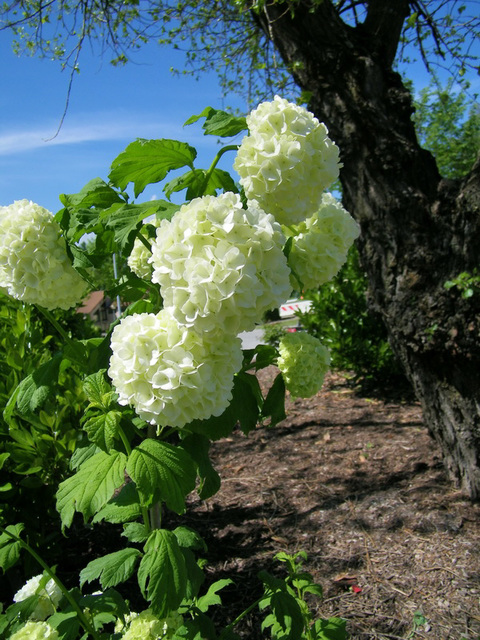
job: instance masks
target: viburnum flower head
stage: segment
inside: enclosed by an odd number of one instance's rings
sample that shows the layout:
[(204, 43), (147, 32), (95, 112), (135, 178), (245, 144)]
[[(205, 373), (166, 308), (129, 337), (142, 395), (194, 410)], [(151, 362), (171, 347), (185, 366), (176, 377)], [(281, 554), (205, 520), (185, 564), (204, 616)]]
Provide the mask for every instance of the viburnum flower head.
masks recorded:
[(168, 311), (164, 309), (157, 314), (135, 314), (123, 318), (113, 331), (111, 342), (112, 354), (108, 373), (118, 394), (120, 404), (133, 406), (138, 415), (147, 422), (161, 426), (183, 427), (194, 419), (206, 419), (213, 415), (218, 416), (227, 408), (232, 398), (233, 378), (235, 373), (240, 370), (242, 363), (241, 339), (217, 331), (200, 334), (193, 329), (178, 324)]
[(256, 200), (264, 211), (273, 214), (279, 222), (286, 225), (297, 224), (315, 213), (321, 201), (322, 192), (338, 178), (340, 166), (338, 148), (329, 137), (327, 127), (306, 109), (276, 96), (273, 101), (262, 103), (247, 116), (249, 135), (243, 139), (233, 165), (238, 174), (248, 200)]
[(4, 288), (11, 297), (28, 303), (36, 304), (51, 310), (58, 308), (68, 309), (78, 304), (86, 293), (86, 283), (73, 268), (66, 252), (65, 242), (61, 235), (61, 230), (50, 211), (24, 198), (8, 206), (0, 207), (0, 287)]
[(286, 333), (280, 338), (278, 351), (280, 355), (276, 362), (284, 379), (286, 388), (290, 391), (292, 396), (306, 398), (315, 395), (323, 384), (324, 377), (330, 365), (330, 357), (329, 350), (316, 338), (304, 332)]
[[(151, 256), (151, 252), (142, 241), (136, 238), (134, 242), (134, 245), (131, 253), (127, 260), (128, 267), (132, 270), (134, 274), (143, 279), (150, 279), (152, 274), (152, 266), (149, 260)], [(158, 228), (160, 222), (155, 218), (148, 223)]]
[[(127, 616), (126, 625), (126, 630), (121, 637), (122, 640), (161, 640), (170, 638), (174, 635), (176, 630), (183, 624), (183, 617), (176, 612), (173, 612), (166, 618), (159, 619), (148, 609), (138, 614), (134, 613)], [(115, 632), (122, 632), (125, 628), (120, 624), (115, 624)]]
[(42, 581), (45, 582), (43, 574), (39, 574), (29, 579), (23, 587), (14, 595), (13, 600), (17, 603), (22, 601), (33, 595), (39, 596), (38, 604), (30, 616), (33, 620), (42, 621), (54, 613), (62, 597), (62, 593), (60, 589), (53, 579), (48, 580), (44, 586), (41, 586)]
[(193, 327), (198, 331), (211, 331), (219, 328), (233, 334), (253, 329), (256, 323), (261, 321), (265, 312), (281, 304), (291, 294), (290, 271), (282, 249), (285, 239), (280, 226), (274, 219), (252, 203), (247, 210), (243, 209), (239, 195), (228, 192), (217, 197), (207, 196), (195, 199), (181, 208), (170, 221), (163, 220), (157, 231), (157, 237), (152, 246), (153, 282), (159, 283), (165, 307), (182, 324)]
[(359, 234), (360, 230), (359, 226), (351, 216), (332, 195), (327, 193), (323, 196), (321, 204), (317, 213), (298, 225), (284, 230), (287, 235), (293, 235), (293, 243), (288, 258), (288, 263), (292, 270), (293, 277), (297, 276), (300, 282), (293, 281), (293, 288), (300, 289), (313, 289), (330, 280), (335, 276), (346, 260), (349, 249)]
[(9, 640), (58, 640), (59, 636), (57, 630), (52, 627), (46, 622), (41, 622), (29, 621), (9, 637)]

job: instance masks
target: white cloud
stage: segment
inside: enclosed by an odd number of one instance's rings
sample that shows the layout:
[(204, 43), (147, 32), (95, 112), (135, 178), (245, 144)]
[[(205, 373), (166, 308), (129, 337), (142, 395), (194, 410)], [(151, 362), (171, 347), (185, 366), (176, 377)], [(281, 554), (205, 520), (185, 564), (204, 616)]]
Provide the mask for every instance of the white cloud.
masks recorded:
[(54, 137), (58, 123), (48, 122), (36, 128), (0, 129), (0, 155), (8, 155), (17, 154), (36, 149), (62, 145), (73, 145), (87, 142), (124, 139), (130, 141), (138, 137), (153, 138), (168, 137), (187, 141), (193, 144), (201, 139), (204, 144), (205, 139), (200, 133), (185, 129), (177, 123), (160, 122), (143, 114), (102, 114), (90, 114), (86, 117), (77, 117), (72, 121), (65, 122), (58, 135)]

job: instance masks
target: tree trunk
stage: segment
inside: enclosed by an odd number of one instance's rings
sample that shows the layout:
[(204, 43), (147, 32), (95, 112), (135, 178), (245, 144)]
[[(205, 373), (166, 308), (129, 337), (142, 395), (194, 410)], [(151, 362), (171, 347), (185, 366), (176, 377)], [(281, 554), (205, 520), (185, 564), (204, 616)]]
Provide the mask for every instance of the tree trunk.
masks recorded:
[(403, 22), (409, 12), (407, 0), (369, 0), (367, 19), (358, 28), (345, 25), (329, 0), (318, 3), (312, 13), (309, 2), (300, 0), (291, 14), (284, 4), (272, 3), (265, 7), (261, 20), (263, 30), (273, 41), (301, 88), (311, 94), (309, 107), (328, 127), (332, 138), (339, 146), (344, 167), (341, 172), (344, 204), (361, 225), (359, 248), (363, 266), (368, 274), (373, 305), (384, 319), (394, 351), (402, 364), (422, 406), (427, 427), (440, 446), (450, 475), (474, 499), (480, 498), (480, 294), (464, 300), (457, 288), (445, 289), (444, 283), (464, 271), (471, 272), (477, 267), (480, 243), (480, 159), (464, 181), (441, 180), (433, 156), (419, 146), (411, 119), (413, 111), (410, 95), (398, 74), (391, 69)]

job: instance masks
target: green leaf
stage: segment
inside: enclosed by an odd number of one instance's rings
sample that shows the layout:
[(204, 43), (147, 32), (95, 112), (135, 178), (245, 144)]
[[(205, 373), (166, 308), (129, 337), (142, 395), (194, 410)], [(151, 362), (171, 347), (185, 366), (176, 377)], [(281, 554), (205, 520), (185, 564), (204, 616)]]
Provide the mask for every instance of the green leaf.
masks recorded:
[(87, 208), (93, 207), (102, 208), (106, 208), (115, 203), (125, 202), (117, 192), (100, 178), (95, 178), (87, 183), (77, 194), (62, 194), (59, 196), (60, 200), (65, 207), (72, 207), (76, 208), (80, 207)]
[(221, 482), (220, 477), (212, 465), (209, 456), (210, 440), (204, 436), (197, 434), (193, 434), (188, 436), (182, 441), (182, 445), (190, 455), (196, 464), (197, 468), (197, 473), (201, 480), (200, 484), (197, 489), (201, 499), (206, 499), (217, 493), (220, 488)]
[(126, 462), (126, 456), (120, 452), (115, 452), (108, 454), (102, 451), (87, 459), (80, 467), (77, 473), (60, 484), (57, 493), (57, 509), (60, 514), (63, 527), (71, 525), (75, 511), (82, 513), (85, 522), (104, 506), (112, 496), (114, 492), (125, 480), (124, 474)]
[(141, 543), (145, 542), (148, 538), (150, 533), (146, 526), (143, 524), (135, 522), (131, 522), (124, 525), (124, 530), (121, 535), (127, 538), (130, 542), (137, 543)]
[(243, 432), (247, 434), (255, 428), (259, 419), (262, 397), (257, 377), (253, 375), (241, 372), (235, 376), (233, 392), (232, 407), (236, 413)]
[(16, 563), (19, 559), (22, 546), (21, 542), (18, 541), (11, 537), (7, 532), (11, 533), (19, 539), (20, 535), (24, 528), (24, 524), (17, 524), (15, 525), (8, 525), (0, 536), (0, 566), (4, 573)]
[(59, 636), (59, 640), (77, 640), (80, 628), (80, 625), (77, 614), (74, 610), (69, 612), (57, 612), (48, 618), (48, 624), (57, 630)]
[(126, 523), (137, 519), (143, 514), (139, 502), (139, 496), (134, 482), (127, 482), (122, 488), (119, 493), (95, 515), (92, 521), (94, 523), (104, 520), (113, 524)]
[(112, 163), (109, 178), (115, 186), (123, 190), (130, 182), (134, 183), (135, 198), (142, 192), (148, 184), (157, 183), (164, 179), (169, 171), (186, 166), (193, 168), (193, 162), (196, 157), (196, 150), (186, 143), (167, 139), (153, 140), (139, 139), (127, 146), (127, 147)]
[(91, 561), (80, 573), (80, 588), (87, 582), (91, 582), (98, 578), (103, 590), (112, 587), (129, 579), (133, 573), (137, 560), (142, 554), (138, 549), (132, 548), (127, 548), (111, 553)]
[(170, 197), (173, 192), (178, 192), (187, 189), (186, 198), (188, 200), (205, 195), (217, 195), (218, 190), (238, 192), (237, 186), (228, 172), (215, 168), (210, 174), (206, 170), (200, 169), (192, 170), (172, 180), (164, 186), (165, 196)]
[(248, 129), (245, 117), (236, 117), (222, 110), (217, 110), (211, 107), (206, 107), (200, 114), (191, 116), (185, 123), (186, 126), (194, 123), (204, 116), (206, 120), (202, 126), (206, 135), (214, 135), (220, 137), (230, 137)]
[(316, 634), (315, 640), (348, 640), (349, 635), (346, 630), (346, 620), (335, 617), (328, 619), (322, 619), (316, 620), (313, 628)]
[(114, 394), (111, 386), (107, 381), (105, 377), (105, 370), (100, 370), (85, 378), (83, 382), (83, 388), (91, 406), (105, 410), (108, 410), (114, 399), (115, 394)]
[(262, 418), (271, 417), (271, 421), (270, 426), (274, 426), (286, 418), (285, 409), (285, 385), (282, 374), (278, 374), (265, 399), (262, 410)]
[(234, 583), (231, 579), (221, 579), (210, 585), (210, 586), (206, 594), (198, 599), (197, 606), (201, 611), (205, 613), (211, 605), (212, 606), (221, 604), (221, 599), (219, 595), (218, 597), (218, 592), (223, 589), (227, 586)]
[(162, 200), (155, 200), (146, 203), (138, 204), (124, 204), (121, 206), (115, 206), (105, 212), (103, 216), (106, 226), (113, 229), (115, 240), (121, 251), (125, 250), (129, 253), (133, 244), (136, 234), (140, 229), (145, 218), (155, 215), (159, 219), (170, 219), (179, 208), (178, 205)]
[(185, 596), (187, 587), (187, 574), (184, 557), (174, 534), (170, 531), (158, 529), (151, 534), (144, 547), (145, 554), (142, 559), (138, 571), (138, 582), (143, 595), (150, 601), (152, 610), (159, 617), (165, 617), (169, 612), (177, 609)]
[(17, 399), (17, 407), (21, 414), (33, 413), (37, 408), (41, 406), (53, 391), (57, 382), (61, 363), (63, 358), (62, 354), (57, 354), (50, 360), (36, 369), (36, 371), (24, 379), (19, 385)]
[(164, 501), (169, 508), (179, 514), (185, 512), (185, 496), (195, 488), (196, 473), (195, 466), (191, 457), (184, 449), (162, 442), (148, 438), (133, 450), (128, 459), (127, 472), (135, 483), (143, 506), (148, 507), (157, 502)]
[(109, 452), (114, 445), (119, 433), (119, 427), (122, 416), (121, 412), (117, 411), (109, 411), (109, 412), (88, 418), (82, 427), (87, 433), (89, 440), (95, 444), (104, 451)]

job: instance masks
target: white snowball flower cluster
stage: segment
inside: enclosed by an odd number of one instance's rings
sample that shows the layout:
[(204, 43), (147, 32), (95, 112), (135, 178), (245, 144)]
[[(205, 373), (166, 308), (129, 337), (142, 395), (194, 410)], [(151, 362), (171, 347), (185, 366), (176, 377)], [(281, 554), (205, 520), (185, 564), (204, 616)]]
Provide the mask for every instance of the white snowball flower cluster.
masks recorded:
[(49, 211), (25, 198), (5, 207), (0, 207), (0, 287), (4, 288), (11, 297), (28, 303), (37, 304), (51, 310), (57, 308), (68, 309), (78, 304), (86, 293), (86, 283), (73, 268), (67, 256), (65, 244), (60, 228)]
[(46, 583), (45, 587), (41, 587), (40, 584), (43, 578), (42, 573), (29, 579), (26, 583), (13, 597), (14, 602), (20, 602), (33, 595), (39, 595), (39, 600), (37, 606), (30, 616), (33, 620), (42, 621), (54, 613), (62, 597), (62, 592), (52, 578)]
[[(173, 612), (166, 618), (159, 619), (148, 609), (139, 614), (133, 613), (127, 616), (125, 626), (120, 622), (115, 625), (115, 633), (124, 632), (120, 639), (124, 640), (166, 640), (174, 635), (176, 630), (183, 624), (183, 617), (177, 612)], [(128, 630), (124, 631), (125, 627)]]
[(9, 640), (59, 640), (59, 635), (56, 629), (52, 628), (47, 622), (36, 622), (30, 621), (10, 636)]
[(330, 364), (330, 355), (328, 349), (316, 338), (306, 333), (287, 333), (280, 338), (279, 349), (280, 356), (277, 360), (277, 364), (283, 376), (286, 387), (294, 397), (310, 397), (316, 394), (323, 384), (324, 377)]
[(217, 197), (207, 196), (195, 199), (181, 208), (170, 221), (162, 221), (157, 232), (157, 240), (152, 244), (153, 282), (159, 283), (165, 307), (180, 323), (200, 331), (210, 331), (219, 328), (233, 334), (253, 329), (266, 311), (280, 305), (291, 293), (290, 272), (282, 249), (285, 239), (280, 226), (271, 215), (267, 214), (252, 203), (247, 210), (243, 209), (239, 195), (228, 192)]
[(298, 225), (285, 230), (286, 234), (293, 235), (293, 245), (288, 257), (288, 262), (293, 272), (299, 279), (300, 283), (295, 283), (294, 288), (298, 288), (300, 284), (306, 289), (313, 289), (333, 278), (337, 273), (346, 260), (348, 251), (353, 242), (359, 236), (359, 227), (352, 217), (332, 195), (327, 193), (323, 196), (320, 208), (317, 213)]
[[(134, 274), (143, 279), (150, 279), (152, 275), (152, 265), (148, 262), (152, 254), (142, 241), (137, 238), (136, 237), (133, 248), (127, 260), (128, 267), (132, 270)], [(160, 222), (155, 218), (148, 223), (158, 228)]]
[(257, 201), (263, 210), (274, 215), (278, 222), (287, 225), (296, 224), (314, 214), (320, 205), (322, 192), (338, 178), (340, 165), (338, 148), (328, 136), (328, 129), (306, 109), (276, 96), (273, 101), (262, 103), (246, 117), (249, 133), (242, 141), (233, 166), (238, 173), (247, 198)]
[(219, 415), (226, 409), (232, 398), (233, 376), (241, 368), (242, 360), (241, 340), (233, 335), (216, 332), (198, 333), (193, 329), (180, 325), (164, 308), (157, 314), (135, 314), (125, 317), (114, 329), (111, 341), (112, 355), (108, 372), (118, 394), (120, 405), (132, 405), (140, 417), (153, 425), (181, 427), (195, 419), (203, 419)]

